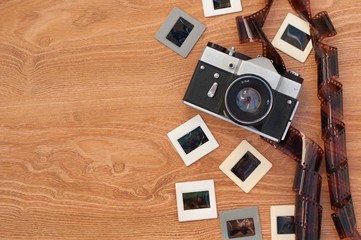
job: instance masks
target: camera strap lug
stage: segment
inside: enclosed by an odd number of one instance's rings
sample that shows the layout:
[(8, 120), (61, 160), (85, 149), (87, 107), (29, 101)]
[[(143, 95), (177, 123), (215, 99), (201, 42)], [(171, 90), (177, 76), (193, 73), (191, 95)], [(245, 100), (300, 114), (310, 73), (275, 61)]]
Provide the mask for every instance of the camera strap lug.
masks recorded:
[(234, 47), (231, 47), (229, 51), (229, 55), (232, 56), (234, 56), (235, 52), (236, 52)]

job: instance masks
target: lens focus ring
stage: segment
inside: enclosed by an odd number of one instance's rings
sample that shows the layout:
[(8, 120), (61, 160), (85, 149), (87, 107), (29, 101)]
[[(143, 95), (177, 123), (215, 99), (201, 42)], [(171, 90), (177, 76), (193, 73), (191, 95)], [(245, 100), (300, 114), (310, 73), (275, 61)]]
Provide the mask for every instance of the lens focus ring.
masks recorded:
[(253, 125), (258, 123), (267, 117), (272, 107), (273, 99), (273, 94), (270, 85), (262, 78), (255, 75), (247, 74), (241, 76), (233, 81), (228, 88), (225, 95), (225, 105), (227, 113), (231, 119), (242, 125)]

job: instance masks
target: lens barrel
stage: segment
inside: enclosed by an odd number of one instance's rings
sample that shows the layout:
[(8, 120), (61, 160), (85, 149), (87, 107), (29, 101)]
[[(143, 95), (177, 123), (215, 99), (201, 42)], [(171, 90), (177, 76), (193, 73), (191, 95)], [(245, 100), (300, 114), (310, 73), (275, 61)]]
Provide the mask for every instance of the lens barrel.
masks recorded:
[(270, 112), (272, 107), (273, 101), (273, 95), (272, 90), (269, 84), (262, 78), (258, 76), (249, 74), (245, 74), (234, 80), (229, 86), (225, 94), (225, 105), (227, 113), (231, 119), (242, 125), (254, 125), (262, 121)]

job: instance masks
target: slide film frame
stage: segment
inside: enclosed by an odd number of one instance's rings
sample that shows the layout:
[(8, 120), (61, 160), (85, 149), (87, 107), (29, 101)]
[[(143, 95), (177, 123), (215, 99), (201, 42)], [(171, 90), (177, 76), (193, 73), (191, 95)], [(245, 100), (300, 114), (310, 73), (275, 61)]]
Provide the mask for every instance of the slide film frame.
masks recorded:
[(307, 230), (309, 234), (317, 236), (320, 234), (321, 223), (322, 219), (322, 213), (323, 209), (321, 205), (318, 203), (304, 196), (298, 195), (296, 195), (295, 209), (295, 213), (296, 235), (297, 233), (298, 229), (302, 228)]
[(356, 218), (354, 210), (352, 198), (350, 198), (347, 204), (341, 208), (335, 213), (332, 213), (331, 215), (337, 231), (341, 239), (346, 238), (352, 236), (358, 237), (354, 239), (359, 239), (360, 236), (358, 234), (357, 229)]
[[(281, 26), (275, 36), (272, 42), (273, 46), (278, 49), (292, 57), (301, 62), (305, 62), (311, 51), (313, 47), (310, 31), (310, 27), (308, 23), (300, 18), (290, 13), (288, 13)], [(295, 34), (299, 34), (298, 36), (299, 38), (302, 33), (308, 40), (307, 44), (301, 43), (300, 38), (298, 39), (294, 38)], [(301, 45), (299, 49), (291, 43), (296, 43)], [(292, 31), (293, 31), (293, 34), (286, 34)], [(300, 48), (304, 48), (303, 50)]]
[[(260, 221), (259, 212), (257, 207), (251, 207), (249, 208), (244, 208), (222, 211), (220, 211), (220, 220), (222, 235), (222, 240), (262, 240), (262, 234)], [(252, 224), (247, 228), (251, 228), (254, 232), (254, 234), (246, 232), (244, 236), (236, 236), (239, 235), (243, 235), (242, 232), (235, 232), (233, 236), (230, 236), (230, 227), (229, 227), (231, 223), (235, 223), (241, 224), (246, 221)], [(249, 219), (253, 219), (250, 222)]]
[(298, 164), (297, 165), (296, 170), (293, 187), (293, 191), (297, 192), (299, 195), (306, 196), (314, 201), (319, 203), (320, 202), (320, 198), (322, 185), (322, 178), (320, 174), (319, 173), (304, 167), (302, 165)]
[[(242, 11), (242, 7), (241, 0), (202, 0), (204, 15), (205, 17), (209, 17), (214, 16), (226, 14), (237, 12), (241, 12)], [(230, 6), (225, 7), (221, 7), (217, 8), (215, 4), (217, 3), (215, 2), (222, 2), (226, 1), (228, 2)]]
[[(192, 164), (212, 151), (219, 147), (219, 145), (214, 137), (203, 120), (200, 115), (197, 115), (181, 125), (167, 134), (168, 137), (184, 162), (187, 167)], [(193, 138), (197, 137), (196, 133), (204, 136), (198, 146), (192, 147), (194, 146), (187, 146), (186, 140), (186, 135), (192, 135), (193, 133)], [(205, 138), (207, 140), (205, 143)], [(189, 140), (192, 141), (192, 139)]]
[[(268, 161), (265, 157), (250, 144), (244, 139), (234, 150), (223, 162), (219, 167), (221, 171), (225, 174), (238, 186), (246, 193), (250, 192), (263, 177), (272, 167), (272, 163)], [(231, 170), (249, 153), (257, 159), (259, 163), (253, 171), (246, 177), (244, 181)]]
[[(215, 189), (214, 184), (214, 180), (204, 180), (200, 181), (187, 182), (175, 183), (178, 217), (179, 222), (190, 221), (206, 219), (212, 219), (218, 217), (217, 211)], [(200, 203), (207, 206), (202, 206), (195, 204), (194, 205), (200, 207), (197, 209), (193, 208), (189, 208), (187, 203), (188, 199), (186, 198), (194, 198), (194, 194), (192, 197), (192, 193), (197, 194), (199, 193), (207, 196), (209, 200), (202, 199)]]
[[(280, 205), (278, 206), (271, 206), (270, 210), (271, 214), (271, 239), (274, 240), (295, 240), (295, 227), (294, 220), (295, 206), (293, 205)], [(279, 225), (278, 218), (280, 217), (293, 217), (293, 233), (279, 233), (278, 228), (279, 230)]]
[[(189, 15), (180, 9), (175, 7), (170, 13), (167, 18), (158, 31), (154, 37), (163, 44), (171, 49), (180, 55), (184, 58), (186, 58), (197, 42), (205, 30), (206, 26)], [(182, 21), (193, 27), (192, 28), (189, 33), (186, 34), (184, 42), (180, 43), (180, 46), (178, 46), (173, 42), (167, 38), (168, 36), (179, 21)], [(183, 33), (177, 35), (184, 35), (184, 31)]]

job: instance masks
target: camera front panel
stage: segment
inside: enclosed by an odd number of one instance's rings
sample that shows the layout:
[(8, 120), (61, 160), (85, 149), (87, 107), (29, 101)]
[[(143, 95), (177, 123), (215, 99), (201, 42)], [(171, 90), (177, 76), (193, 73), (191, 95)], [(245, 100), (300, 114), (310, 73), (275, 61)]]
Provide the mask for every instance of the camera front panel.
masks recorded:
[[(202, 61), (198, 61), (197, 66), (187, 90), (183, 99), (186, 102), (196, 106), (203, 110), (206, 110), (219, 115), (223, 113), (223, 108), (224, 94), (233, 76), (232, 74), (223, 70), (208, 64)], [(212, 87), (216, 82), (217, 84), (216, 90), (213, 97), (209, 97), (208, 94)]]
[(267, 135), (271, 136), (277, 139), (281, 140), (285, 133), (288, 129), (291, 123), (294, 114), (298, 106), (298, 100), (279, 92), (274, 92), (274, 103), (271, 111), (266, 119), (258, 126), (254, 126), (262, 132)]

